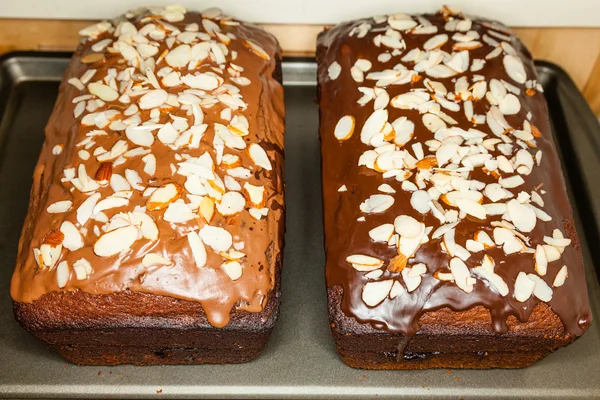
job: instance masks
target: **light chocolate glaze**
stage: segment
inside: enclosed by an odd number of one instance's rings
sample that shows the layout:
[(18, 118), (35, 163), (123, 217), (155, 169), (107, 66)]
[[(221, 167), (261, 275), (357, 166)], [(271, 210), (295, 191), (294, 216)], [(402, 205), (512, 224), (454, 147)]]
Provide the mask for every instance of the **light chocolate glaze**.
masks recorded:
[[(258, 220), (249, 215), (247, 208), (236, 216), (224, 217), (215, 212), (210, 225), (224, 227), (232, 234), (235, 242), (244, 241), (243, 275), (233, 282), (220, 267), (224, 260), (207, 247), (208, 259), (205, 267), (197, 268), (185, 235), (205, 223), (199, 219), (176, 225), (162, 219), (164, 210), (148, 212), (156, 222), (160, 233), (157, 241), (137, 240), (129, 250), (107, 258), (94, 255), (93, 245), (97, 237), (92, 234), (92, 219), (86, 225), (90, 232), (84, 239), (86, 245), (73, 253), (63, 248), (60, 261), (65, 260), (71, 265), (83, 256), (92, 264), (93, 272), (86, 280), (76, 280), (73, 271), (66, 286), (62, 289), (57, 286), (56, 269), (38, 268), (31, 249), (39, 247), (48, 232), (59, 227), (66, 220), (76, 223), (76, 209), (88, 196), (76, 190), (70, 192), (71, 184), (61, 182), (64, 169), (84, 162), (92, 178), (100, 163), (92, 156), (86, 162), (80, 159), (75, 144), (82, 140), (90, 129), (82, 126), (74, 117), (72, 99), (84, 93), (66, 82), (72, 77), (79, 77), (89, 68), (99, 69), (93, 80), (102, 78), (110, 67), (117, 66), (120, 58), (116, 56), (91, 64), (82, 64), (82, 57), (92, 52), (91, 45), (113, 34), (105, 33), (96, 39), (82, 43), (75, 53), (64, 76), (56, 104), (45, 131), (46, 139), (34, 175), (29, 209), (19, 245), (19, 253), (11, 284), (11, 295), (14, 301), (30, 303), (51, 292), (80, 290), (91, 294), (102, 295), (129, 290), (200, 302), (212, 326), (221, 327), (227, 325), (232, 307), (256, 313), (262, 311), (275, 282), (276, 263), (282, 251), (284, 227), (283, 206), (283, 146), (284, 112), (280, 65), (281, 51), (275, 38), (254, 24), (242, 23), (236, 26), (221, 24), (222, 33), (232, 33), (237, 38), (228, 45), (229, 50), (237, 52), (236, 64), (244, 68), (243, 75), (252, 82), (247, 86), (239, 86), (248, 108), (234, 112), (248, 118), (250, 134), (244, 140), (263, 145), (273, 166), (271, 171), (253, 168), (249, 183), (266, 187), (268, 216)], [(184, 184), (185, 176), (171, 173), (170, 164), (177, 163), (172, 150), (157, 140), (151, 148), (158, 162), (155, 176), (149, 177), (140, 172), (146, 186), (158, 186), (172, 182)], [(196, 157), (208, 151), (215, 159), (213, 122), (226, 123), (218, 116), (224, 106), (218, 104), (203, 110), (208, 128), (198, 149), (186, 149), (180, 152)], [(175, 265), (146, 268), (140, 262), (147, 252), (157, 253), (172, 261)], [(145, 206), (147, 198), (135, 190), (128, 206), (105, 211), (109, 217), (117, 213), (131, 211), (136, 206)], [(48, 214), (45, 208), (58, 200), (73, 200), (73, 207), (65, 214)], [(202, 32), (202, 14), (188, 11), (183, 21), (171, 23), (183, 32), (186, 25), (197, 22)], [(109, 150), (118, 139), (126, 139), (124, 132), (113, 132), (106, 129), (111, 134), (97, 139), (97, 144)], [(126, 168), (142, 171), (144, 165), (140, 156), (114, 168), (113, 172), (123, 174)], [(263, 48), (271, 59), (264, 60), (241, 43), (243, 39), (252, 40)], [(246, 150), (233, 151), (228, 148), (226, 152), (239, 155), (245, 167), (253, 164)], [(51, 153), (56, 144), (64, 144), (64, 150), (58, 157)], [(103, 196), (114, 193), (109, 185), (98, 190)], [(205, 60), (197, 70), (205, 71), (210, 68), (210, 61)], [(139, 28), (144, 15), (129, 19)], [(186, 87), (166, 88), (169, 93), (181, 92)], [(186, 117), (184, 110), (174, 109), (170, 113)], [(215, 170), (222, 178), (226, 171), (217, 165)], [(161, 113), (160, 123), (168, 121), (168, 113)], [(234, 85), (226, 71), (223, 75), (225, 82)], [(167, 48), (163, 39), (158, 55)], [(149, 119), (146, 110), (141, 118)]]
[[(375, 307), (366, 306), (361, 297), (362, 289), (368, 280), (345, 260), (350, 254), (364, 254), (384, 260), (384, 266), (397, 254), (396, 248), (370, 240), (368, 232), (376, 226), (392, 222), (397, 215), (409, 215), (429, 226), (439, 227), (439, 221), (429, 213), (425, 215), (416, 212), (409, 203), (410, 193), (400, 189), (401, 183), (393, 179), (384, 179), (381, 174), (358, 164), (359, 156), (370, 147), (360, 141), (360, 129), (373, 110), (372, 101), (362, 107), (356, 102), (361, 96), (356, 87), (373, 86), (374, 81), (355, 82), (348, 71), (359, 57), (373, 62), (372, 71), (391, 69), (409, 49), (420, 47), (433, 35), (417, 35), (401, 32), (407, 49), (386, 63), (379, 62), (376, 57), (387, 49), (383, 45), (377, 48), (373, 43), (374, 36), (384, 33), (387, 22), (376, 23), (370, 18), (340, 24), (320, 34), (317, 48), (322, 162), (322, 180), (326, 259), (326, 278), (329, 289), (340, 285), (343, 290), (342, 311), (363, 324), (369, 324), (376, 329), (398, 332), (411, 336), (419, 330), (419, 319), (423, 314), (444, 308), (460, 311), (483, 305), (491, 313), (494, 330), (499, 334), (507, 332), (507, 318), (512, 314), (524, 323), (540, 301), (533, 296), (522, 304), (513, 297), (514, 283), (518, 272), (535, 273), (533, 255), (519, 254), (505, 255), (502, 249), (496, 247), (485, 251), (496, 261), (495, 271), (508, 285), (510, 293), (504, 297), (489, 288), (484, 281), (478, 279), (472, 293), (466, 293), (451, 282), (442, 282), (433, 277), (434, 271), (447, 269), (451, 257), (440, 249), (440, 239), (433, 239), (421, 246), (409, 264), (425, 263), (428, 269), (419, 287), (412, 293), (405, 292), (392, 300), (388, 298)], [(523, 176), (525, 184), (514, 193), (523, 190), (530, 191), (541, 184), (546, 193), (544, 211), (553, 218), (548, 222), (538, 221), (531, 237), (530, 247), (541, 244), (544, 235), (551, 236), (553, 229), (558, 228), (573, 241), (560, 260), (550, 263), (544, 280), (551, 286), (558, 271), (565, 263), (570, 273), (563, 286), (554, 289), (554, 296), (547, 304), (560, 318), (569, 337), (581, 336), (591, 323), (591, 319), (584, 268), (560, 164), (549, 123), (547, 106), (543, 94), (526, 95), (524, 85), (519, 85), (521, 109), (518, 114), (505, 117), (511, 126), (521, 126), (528, 112), (532, 113), (531, 123), (541, 131), (542, 137), (537, 139), (537, 146), (543, 153), (541, 167), (534, 167), (531, 175)], [(385, 182), (396, 190), (394, 206), (379, 214), (362, 214), (358, 206), (372, 194), (379, 193), (376, 188)], [(434, 135), (421, 124), (421, 114), (416, 110), (402, 110), (388, 106), (389, 122), (403, 115), (415, 123), (415, 135), (408, 145), (432, 139)], [(456, 228), (456, 243), (463, 243), (481, 228), (492, 237), (492, 229), (488, 221), (501, 219), (489, 216), (485, 222), (469, 219), (462, 220)], [(509, 79), (500, 56), (488, 61), (479, 72), (465, 72), (471, 82), (474, 74), (484, 75), (486, 79), (501, 78), (515, 84)], [(355, 117), (356, 127), (351, 139), (340, 141), (334, 137), (334, 128), (341, 117), (349, 114)], [(512, 36), (511, 44), (524, 62), (528, 79), (538, 79), (531, 56), (518, 37)], [(423, 79), (414, 83), (385, 87), (391, 98), (414, 87), (423, 87)], [(349, 36), (350, 31), (366, 21), (374, 26), (363, 39)], [(462, 106), (459, 112), (445, 112), (458, 121), (458, 127), (468, 129), (474, 125), (466, 119)], [(428, 14), (423, 16), (433, 24), (443, 29), (445, 22), (442, 14)], [(470, 60), (483, 57), (494, 48), (486, 45), (470, 52)], [(340, 64), (342, 72), (335, 81), (329, 77), (328, 68), (335, 60)], [(490, 106), (485, 99), (474, 103), (474, 114), (485, 114)], [(488, 183), (497, 180), (478, 169), (470, 177)], [(469, 269), (479, 265), (483, 255), (475, 252), (466, 263)], [(487, 30), (481, 24), (484, 20), (474, 19), (472, 29), (482, 34)], [(443, 83), (450, 92), (454, 87), (453, 78), (432, 79)], [(400, 274), (385, 271), (379, 279), (400, 278)], [(452, 38), (440, 49), (452, 53)], [(476, 127), (494, 138), (486, 124)], [(346, 185), (347, 192), (337, 192), (341, 185)], [(356, 221), (361, 216), (367, 217), (365, 222)], [(414, 63), (404, 63), (411, 69)]]

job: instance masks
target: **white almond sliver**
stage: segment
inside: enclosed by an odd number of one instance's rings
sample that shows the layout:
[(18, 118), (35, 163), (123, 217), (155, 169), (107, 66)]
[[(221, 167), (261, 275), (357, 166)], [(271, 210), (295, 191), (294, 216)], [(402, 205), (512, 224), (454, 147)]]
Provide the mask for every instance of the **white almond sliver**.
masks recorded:
[(456, 285), (461, 289), (467, 293), (471, 293), (473, 290), (474, 279), (470, 275), (469, 270), (464, 262), (459, 258), (454, 257), (450, 261), (450, 270), (454, 278)]
[(226, 230), (220, 227), (215, 227), (206, 225), (200, 230), (199, 234), (203, 242), (210, 247), (216, 252), (227, 252), (233, 243), (233, 239), (230, 233)]
[(486, 209), (482, 205), (477, 202), (465, 198), (461, 198), (457, 200), (457, 205), (460, 210), (479, 219), (486, 219)]
[(328, 68), (328, 75), (331, 80), (336, 80), (339, 76), (341, 72), (341, 66), (335, 60)]
[(360, 255), (354, 255), (347, 257), (347, 261), (351, 264), (354, 269), (360, 272), (370, 272), (379, 269), (383, 265), (383, 261), (370, 256)]
[(255, 164), (267, 170), (272, 170), (272, 166), (267, 154), (265, 150), (258, 144), (253, 143), (249, 147), (249, 153), (251, 158)]
[(396, 217), (394, 221), (394, 229), (400, 236), (408, 238), (415, 238), (421, 234), (422, 230), (422, 224), (412, 217), (405, 215), (401, 215)]
[(546, 275), (548, 262), (543, 246), (539, 245), (537, 245), (535, 252), (535, 264), (534, 266), (537, 273), (541, 276), (542, 276)]
[(511, 55), (505, 55), (503, 59), (503, 63), (506, 71), (510, 78), (519, 83), (524, 84), (527, 79), (527, 75), (522, 61), (519, 57)]
[(65, 201), (59, 201), (52, 204), (47, 207), (46, 211), (53, 214), (56, 213), (62, 213), (66, 212), (70, 210), (72, 206), (72, 201), (68, 200), (63, 200)]
[(513, 199), (507, 203), (507, 209), (511, 220), (517, 229), (522, 232), (531, 232), (535, 228), (537, 219), (535, 213), (532, 208), (526, 205), (521, 204), (518, 200)]
[(154, 176), (156, 172), (156, 157), (152, 154), (146, 154), (141, 160), (145, 163), (143, 171), (148, 175), (150, 176)]
[(164, 258), (158, 254), (156, 253), (148, 253), (143, 257), (142, 261), (142, 265), (148, 268), (150, 267), (163, 266), (169, 266), (173, 265), (173, 262), (169, 260)]
[(411, 206), (417, 211), (421, 213), (421, 214), (425, 214), (431, 210), (430, 201), (431, 203), (431, 197), (429, 193), (423, 190), (417, 190), (412, 193), (410, 201)]
[(119, 94), (116, 90), (109, 86), (101, 83), (93, 82), (88, 85), (88, 89), (90, 93), (95, 95), (102, 100), (108, 102), (116, 100), (119, 96)]
[(563, 265), (557, 274), (554, 280), (553, 285), (555, 287), (559, 287), (563, 285), (568, 276), (568, 270), (566, 265)]
[(220, 202), (216, 204), (217, 211), (224, 216), (229, 216), (234, 215), (240, 212), (244, 209), (246, 202), (244, 197), (241, 193), (234, 191), (230, 191), (223, 195)]
[(533, 295), (540, 300), (545, 302), (549, 302), (552, 298), (553, 294), (553, 290), (543, 279), (538, 276), (534, 274), (527, 274), (528, 278), (535, 283), (533, 291)]
[(195, 219), (196, 216), (189, 206), (181, 200), (175, 202), (169, 203), (163, 215), (163, 219), (168, 222), (175, 223), (184, 223)]
[(154, 241), (154, 240), (158, 239), (159, 231), (157, 226), (154, 220), (147, 213), (135, 211), (131, 213), (134, 225), (137, 225), (143, 238)]
[(243, 42), (253, 53), (266, 60), (270, 60), (271, 57), (269, 55), (262, 47), (255, 43), (249, 40), (244, 40), (244, 42)]
[(242, 271), (243, 271), (241, 264), (237, 261), (227, 261), (221, 265), (221, 267), (231, 280), (235, 281), (239, 279), (242, 275)]
[(398, 296), (404, 293), (405, 291), (404, 287), (398, 281), (394, 281), (394, 282), (390, 291), (389, 295), (390, 299), (393, 299)]
[(419, 24), (413, 20), (411, 16), (403, 13), (396, 13), (398, 14), (393, 14), (388, 17), (387, 21), (390, 26), (394, 29), (401, 31), (405, 31), (415, 27)]
[(511, 93), (505, 96), (500, 102), (499, 106), (499, 110), (505, 115), (512, 115), (516, 114), (520, 111), (521, 107), (519, 100), (515, 95)]
[(166, 102), (168, 98), (168, 92), (162, 89), (158, 89), (154, 90), (151, 90), (144, 94), (139, 100), (139, 109), (152, 109), (160, 106)]
[(393, 205), (395, 200), (392, 196), (388, 195), (375, 194), (370, 196), (370, 197), (360, 204), (360, 210), (365, 213), (379, 213), (383, 212), (388, 209)]
[(78, 280), (82, 280), (87, 279), (88, 275), (90, 275), (91, 274), (93, 270), (91, 265), (88, 260), (84, 259), (86, 258), (81, 258), (74, 263), (72, 267), (75, 273)]
[(56, 269), (56, 274), (58, 287), (63, 289), (66, 285), (69, 279), (70, 274), (69, 267), (67, 261), (63, 261), (58, 264), (58, 265)]
[(186, 66), (190, 62), (191, 56), (191, 48), (188, 44), (183, 44), (173, 49), (165, 56), (165, 60), (169, 66), (176, 68), (182, 68)]
[(109, 257), (120, 253), (123, 251), (130, 249), (133, 244), (137, 239), (139, 234), (137, 227), (131, 225), (118, 228), (103, 235), (94, 243), (94, 253), (101, 257)]
[(341, 141), (349, 139), (352, 135), (354, 131), (355, 125), (355, 121), (354, 117), (350, 115), (346, 115), (339, 120), (335, 127), (334, 131), (334, 135), (337, 139)]
[(74, 224), (68, 221), (64, 221), (61, 225), (60, 230), (64, 236), (62, 245), (67, 249), (71, 251), (76, 251), (84, 246), (83, 238), (81, 234)]
[(384, 224), (370, 230), (369, 235), (373, 241), (378, 242), (382, 242), (387, 243), (390, 239), (394, 232), (394, 224)]
[(81, 226), (84, 226), (85, 224), (93, 214), (93, 211), (97, 203), (101, 196), (100, 193), (94, 193), (89, 197), (79, 206), (77, 210), (76, 215), (77, 220)]
[(206, 250), (203, 243), (201, 239), (196, 231), (190, 231), (187, 235), (188, 242), (190, 246), (197, 268), (201, 268), (205, 266), (207, 258)]
[(394, 280), (391, 279), (377, 282), (367, 282), (363, 288), (362, 297), (363, 300), (367, 306), (374, 307), (383, 301), (389, 294), (393, 284)]
[(378, 109), (373, 112), (366, 120), (361, 131), (361, 141), (366, 144), (370, 144), (371, 139), (378, 133), (382, 132), (388, 120), (388, 111), (385, 109)]
[(515, 282), (513, 295), (517, 301), (521, 302), (525, 302), (530, 298), (533, 293), (534, 289), (536, 285), (536, 282), (530, 279), (527, 274), (521, 271), (517, 276)]

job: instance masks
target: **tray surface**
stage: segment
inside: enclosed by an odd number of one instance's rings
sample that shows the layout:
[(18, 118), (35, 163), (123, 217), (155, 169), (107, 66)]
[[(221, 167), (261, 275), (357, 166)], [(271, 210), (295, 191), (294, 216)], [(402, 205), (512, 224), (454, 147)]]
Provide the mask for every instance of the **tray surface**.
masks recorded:
[(286, 177), (287, 229), (280, 319), (262, 356), (252, 363), (225, 366), (79, 367), (67, 363), (20, 328), (13, 317), (9, 288), (21, 227), (27, 208), (32, 173), (43, 141), (43, 130), (54, 104), (60, 79), (71, 55), (56, 53), (17, 53), (0, 58), (0, 397), (71, 398), (95, 397), (112, 398), (136, 397), (253, 398), (484, 398), (600, 398), (600, 291), (593, 262), (600, 266), (600, 248), (588, 248), (588, 243), (600, 243), (597, 223), (600, 219), (600, 187), (595, 186), (600, 165), (600, 127), (576, 87), (563, 71), (548, 63), (538, 63), (538, 72), (548, 100), (552, 122), (569, 182), (585, 261), (594, 322), (583, 338), (526, 369), (477, 371), (458, 370), (400, 371), (363, 371), (350, 368), (339, 359), (329, 330), (326, 303), (320, 185), (320, 164), (314, 62), (292, 60), (283, 63), (287, 114), (286, 145)]

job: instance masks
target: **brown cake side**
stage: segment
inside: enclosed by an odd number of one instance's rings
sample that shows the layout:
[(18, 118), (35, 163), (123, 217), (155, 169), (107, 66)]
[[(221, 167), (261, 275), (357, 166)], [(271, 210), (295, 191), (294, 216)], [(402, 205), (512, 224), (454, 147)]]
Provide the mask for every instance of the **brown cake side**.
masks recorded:
[(24, 328), (73, 363), (94, 365), (236, 363), (254, 360), (263, 348), (278, 316), (284, 226), (283, 207), (283, 94), (279, 45), (274, 37), (258, 27), (228, 18), (215, 8), (197, 14), (178, 7), (139, 9), (111, 22), (101, 22), (82, 31), (84, 37), (65, 74), (55, 108), (46, 129), (46, 140), (35, 171), (29, 210), (24, 226), (11, 288), (16, 318)]
[(526, 366), (583, 335), (591, 321), (584, 271), (568, 198), (549, 124), (547, 108), (529, 51), (504, 25), (491, 21), (471, 18), (448, 7), (436, 14), (383, 16), (343, 23), (320, 34), (317, 49), (327, 290), (332, 331), (341, 358), (352, 367), (374, 369), (473, 368), (517, 368)]

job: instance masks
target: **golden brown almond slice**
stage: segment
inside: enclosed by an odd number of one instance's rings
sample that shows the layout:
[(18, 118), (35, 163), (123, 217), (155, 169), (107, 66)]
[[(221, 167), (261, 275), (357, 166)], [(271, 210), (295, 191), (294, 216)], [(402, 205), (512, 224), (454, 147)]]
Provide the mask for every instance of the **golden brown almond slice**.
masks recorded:
[(110, 162), (104, 162), (102, 163), (101, 163), (95, 175), (95, 180), (99, 182), (109, 182), (112, 175), (112, 163)]
[(87, 54), (81, 58), (81, 62), (86, 63), (84, 64), (89, 64), (104, 60), (105, 56), (103, 53), (91, 53)]
[(425, 170), (429, 170), (437, 166), (437, 160), (435, 156), (428, 156), (416, 162), (416, 167), (419, 169)]
[(270, 56), (269, 55), (262, 47), (255, 43), (249, 40), (243, 40), (243, 42), (244, 46), (251, 50), (253, 53), (266, 60), (270, 60)]
[(172, 202), (176, 201), (180, 197), (183, 192), (184, 188), (180, 184), (174, 183), (170, 183), (156, 189), (149, 198), (146, 204), (148, 211), (154, 211), (163, 209), (167, 207)]
[(399, 254), (391, 260), (390, 261), (387, 267), (388, 271), (393, 272), (400, 272), (405, 268), (407, 264), (408, 258), (402, 254)]
[(57, 229), (54, 229), (49, 232), (48, 232), (44, 238), (43, 243), (48, 245), (55, 246), (61, 245), (64, 239), (64, 235), (61, 231)]
[(200, 204), (199, 209), (199, 214), (203, 217), (206, 222), (206, 223), (210, 223), (214, 214), (214, 207), (215, 209), (214, 201), (209, 197), (207, 196), (206, 195)]

